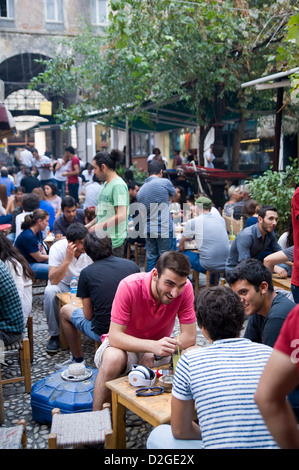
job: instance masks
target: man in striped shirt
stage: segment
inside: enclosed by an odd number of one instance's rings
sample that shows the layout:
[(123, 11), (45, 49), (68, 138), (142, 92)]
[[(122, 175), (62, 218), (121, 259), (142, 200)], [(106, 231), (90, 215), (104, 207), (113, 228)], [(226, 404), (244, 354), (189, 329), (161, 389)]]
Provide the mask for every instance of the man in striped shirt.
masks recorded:
[[(272, 351), (270, 347), (240, 337), (244, 319), (244, 309), (238, 296), (228, 287), (215, 287), (202, 289), (196, 300), (196, 310), (197, 322), (205, 337), (210, 341), (211, 345), (207, 347), (192, 349), (181, 356), (176, 368), (172, 393), (172, 405), (171, 426), (163, 425), (154, 429), (148, 439), (147, 447), (164, 449), (171, 448), (237, 449), (278, 448), (268, 430), (254, 401), (254, 394), (261, 374)], [(198, 425), (193, 421), (194, 403), (198, 414)]]

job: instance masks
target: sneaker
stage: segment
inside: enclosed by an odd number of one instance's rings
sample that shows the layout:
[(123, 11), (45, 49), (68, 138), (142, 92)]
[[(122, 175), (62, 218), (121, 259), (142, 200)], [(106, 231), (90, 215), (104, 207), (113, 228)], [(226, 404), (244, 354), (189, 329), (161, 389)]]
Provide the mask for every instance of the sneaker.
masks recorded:
[[(55, 370), (59, 370), (59, 369), (63, 368), (72, 364), (76, 364), (77, 362), (73, 359), (72, 354), (69, 359), (61, 363), (56, 363), (58, 364), (54, 365)], [(85, 366), (86, 364), (85, 360), (84, 359), (82, 362)]]
[(55, 353), (59, 351), (60, 342), (59, 341), (59, 336), (55, 336), (51, 337), (46, 347), (46, 351), (49, 353)]

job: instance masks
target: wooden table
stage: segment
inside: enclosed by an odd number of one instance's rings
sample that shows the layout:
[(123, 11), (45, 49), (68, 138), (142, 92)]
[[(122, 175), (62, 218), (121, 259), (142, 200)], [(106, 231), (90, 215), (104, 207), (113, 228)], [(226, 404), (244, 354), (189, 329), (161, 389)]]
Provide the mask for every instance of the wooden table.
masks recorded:
[(128, 380), (128, 375), (108, 382), (106, 382), (106, 386), (112, 391), (112, 422), (113, 426), (112, 447), (114, 449), (126, 449), (126, 437), (125, 414), (127, 408), (150, 424), (155, 427), (161, 424), (168, 423), (170, 422), (171, 412), (171, 398), (172, 394), (164, 392), (160, 395), (144, 397), (136, 397), (136, 391), (137, 387), (132, 386)]
[(272, 276), (272, 280), (273, 284), (275, 287), (279, 287), (288, 291), (291, 291), (291, 278), (289, 277), (285, 279), (280, 278), (277, 274), (273, 274)]
[[(59, 300), (59, 310), (61, 309), (63, 305), (70, 304), (71, 302), (71, 296), (70, 292), (64, 292), (62, 293), (57, 293), (56, 295)], [(60, 344), (61, 350), (65, 350), (69, 348), (66, 341), (62, 330), (60, 326)], [(82, 299), (78, 297), (78, 299), (76, 296), (76, 306), (79, 308), (83, 308), (83, 306)]]

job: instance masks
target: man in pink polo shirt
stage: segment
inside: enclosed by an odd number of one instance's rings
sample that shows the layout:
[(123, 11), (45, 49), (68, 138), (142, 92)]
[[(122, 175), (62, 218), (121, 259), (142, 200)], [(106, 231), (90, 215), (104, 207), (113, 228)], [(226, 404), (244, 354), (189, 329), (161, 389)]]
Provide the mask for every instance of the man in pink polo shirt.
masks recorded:
[[(177, 349), (179, 345), (180, 351), (196, 344), (196, 320), (194, 308), (194, 295), (192, 285), (188, 278), (190, 271), (190, 262), (182, 253), (171, 251), (161, 255), (155, 268), (150, 273), (139, 273), (131, 275), (121, 281), (116, 292), (111, 312), (111, 322), (108, 336), (97, 351), (95, 358), (95, 362), (99, 370), (95, 383), (93, 399), (93, 410), (99, 410), (110, 398), (110, 391), (106, 388), (105, 383), (129, 372), (132, 364), (141, 364), (149, 367), (158, 366), (170, 362), (170, 357)], [(175, 322), (177, 315), (180, 325), (180, 333), (179, 338), (171, 337)]]

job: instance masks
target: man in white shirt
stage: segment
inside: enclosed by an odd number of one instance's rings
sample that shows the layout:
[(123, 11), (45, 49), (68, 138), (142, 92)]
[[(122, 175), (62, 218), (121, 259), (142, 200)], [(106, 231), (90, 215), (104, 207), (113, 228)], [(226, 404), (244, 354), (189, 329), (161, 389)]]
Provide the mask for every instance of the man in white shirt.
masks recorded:
[(56, 293), (70, 292), (70, 283), (73, 277), (79, 278), (82, 269), (93, 263), (91, 259), (85, 252), (84, 245), (84, 240), (88, 232), (84, 225), (79, 223), (73, 223), (68, 228), (66, 234), (66, 238), (59, 240), (52, 245), (49, 254), (49, 281), (44, 293), (44, 308), (47, 320), (50, 339), (45, 350), (50, 353), (56, 353), (59, 349), (59, 336), (60, 332), (59, 321), (59, 302)]
[(85, 198), (84, 202), (83, 209), (85, 209), (91, 206), (97, 206), (97, 202), (99, 193), (100, 193), (103, 187), (103, 186), (100, 181), (96, 176), (97, 175), (93, 175), (92, 181), (87, 183), (86, 184), (84, 189), (85, 193)]
[(31, 151), (30, 150), (31, 147), (27, 144), (24, 149), (20, 153), (20, 163), (25, 166), (30, 168), (32, 167), (33, 159), (33, 155)]
[(54, 182), (54, 178), (52, 160), (48, 157), (46, 155), (40, 156), (37, 149), (33, 149), (32, 151), (33, 159), (32, 165), (35, 170), (38, 171), (41, 184), (42, 188), (44, 188), (44, 185), (49, 182)]

